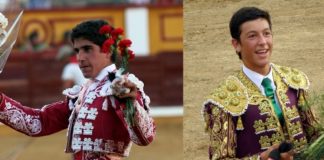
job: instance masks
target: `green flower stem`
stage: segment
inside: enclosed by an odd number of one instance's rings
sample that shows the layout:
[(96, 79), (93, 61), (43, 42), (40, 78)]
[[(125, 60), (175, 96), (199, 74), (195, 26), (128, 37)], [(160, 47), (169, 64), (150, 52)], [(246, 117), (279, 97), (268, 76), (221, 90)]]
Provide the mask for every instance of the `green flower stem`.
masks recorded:
[[(135, 110), (133, 104), (133, 99), (131, 98), (127, 98), (126, 101), (126, 109), (124, 110), (124, 114), (129, 125), (134, 126), (135, 125), (134, 120)], [(128, 50), (125, 50), (124, 56), (122, 56), (121, 67), (125, 70), (122, 72), (126, 73), (128, 69)]]
[(129, 125), (134, 126), (135, 124), (134, 120), (135, 110), (133, 104), (133, 99), (129, 98), (127, 98), (126, 101), (126, 109), (124, 110), (124, 114)]

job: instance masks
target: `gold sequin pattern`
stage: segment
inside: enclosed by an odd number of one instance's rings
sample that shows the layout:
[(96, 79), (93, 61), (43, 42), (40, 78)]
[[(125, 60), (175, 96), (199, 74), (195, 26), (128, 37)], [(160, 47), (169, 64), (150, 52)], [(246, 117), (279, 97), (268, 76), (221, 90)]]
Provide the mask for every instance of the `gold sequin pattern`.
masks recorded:
[(232, 118), (229, 114), (224, 112), (223, 110), (212, 104), (208, 104), (211, 108), (211, 112), (210, 114), (205, 111), (204, 114), (209, 119), (205, 119), (207, 126), (212, 122), (209, 121), (212, 121), (213, 125), (211, 129), (208, 130), (208, 131), (210, 138), (210, 145), (211, 153), (213, 157), (213, 159), (218, 159), (222, 157), (234, 157), (235, 155), (235, 146), (236, 140), (234, 132), (233, 133), (234, 127), (234, 123), (232, 122)]
[(291, 108), (289, 107), (285, 107), (283, 108), (285, 112), (285, 114), (288, 120), (292, 121), (293, 120), (299, 118), (299, 114), (295, 105), (294, 104)]
[(277, 144), (281, 143), (284, 139), (283, 135), (278, 132), (276, 133), (274, 133), (270, 136), (272, 137), (266, 136), (260, 136), (260, 138), (259, 142), (261, 146), (261, 149), (266, 149), (275, 144)]
[(213, 100), (218, 103), (220, 108), (222, 108), (227, 112), (234, 116), (238, 116), (243, 114), (247, 108), (248, 104), (248, 99), (246, 89), (236, 77), (230, 76), (229, 78), (220, 85), (220, 87), (215, 90), (209, 98)]
[(254, 121), (254, 125), (253, 126), (255, 130), (255, 133), (258, 134), (265, 132), (266, 128), (265, 124), (261, 119), (259, 120)]
[(295, 150), (296, 151), (298, 152), (304, 149), (304, 148), (307, 143), (307, 141), (305, 137), (303, 137), (301, 138), (297, 140), (298, 139), (293, 140), (293, 142)]
[(291, 87), (295, 89), (308, 89), (310, 84), (309, 85), (309, 81), (306, 75), (302, 72), (296, 69), (282, 66), (274, 65), (273, 66), (273, 67), (285, 80), (287, 84)]
[(273, 116), (266, 118), (266, 120), (265, 124), (267, 128), (267, 131), (278, 131), (279, 129), (279, 128), (276, 118)]
[(268, 99), (264, 99), (260, 101), (259, 105), (258, 109), (259, 107), (260, 113), (261, 115), (268, 114), (270, 115), (271, 111), (271, 104), (269, 103), (271, 103)]
[(303, 133), (302, 128), (302, 127), (299, 121), (297, 122), (287, 122), (288, 131), (291, 136), (293, 137), (298, 136), (298, 135)]
[(270, 138), (267, 136), (261, 136), (259, 142), (261, 146), (261, 149), (266, 149), (270, 147), (271, 145), (271, 138)]
[(241, 70), (237, 73), (236, 77), (237, 75), (237, 77), (241, 82), (247, 90), (248, 92), (249, 97), (251, 97), (257, 95), (262, 96), (262, 95), (257, 86), (244, 74), (242, 70)]

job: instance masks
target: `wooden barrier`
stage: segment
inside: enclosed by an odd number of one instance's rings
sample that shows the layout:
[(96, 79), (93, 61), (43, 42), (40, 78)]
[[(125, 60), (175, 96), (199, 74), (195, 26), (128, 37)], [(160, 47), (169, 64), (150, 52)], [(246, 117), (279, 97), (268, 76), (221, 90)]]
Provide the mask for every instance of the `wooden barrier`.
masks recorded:
[[(64, 98), (61, 93), (62, 91), (61, 73), (65, 64), (61, 62), (56, 61), (49, 55), (53, 55), (52, 53), (22, 54), (17, 54), (13, 53), (10, 56), (2, 74), (0, 74), (0, 91), (24, 104), (28, 106), (39, 107), (52, 102), (60, 100)], [(183, 105), (182, 99), (183, 93), (182, 88), (183, 54), (171, 53), (161, 53), (154, 56), (137, 57), (130, 65), (131, 66), (130, 71), (145, 82), (145, 92), (151, 97), (151, 105), (161, 105), (165, 106), (172, 105)]]

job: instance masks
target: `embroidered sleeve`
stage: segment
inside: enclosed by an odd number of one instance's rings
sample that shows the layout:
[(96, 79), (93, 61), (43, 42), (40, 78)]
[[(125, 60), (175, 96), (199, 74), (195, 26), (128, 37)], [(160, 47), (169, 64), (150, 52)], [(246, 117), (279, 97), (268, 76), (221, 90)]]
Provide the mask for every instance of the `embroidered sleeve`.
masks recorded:
[(144, 108), (138, 101), (134, 101), (135, 113), (135, 125), (133, 126), (128, 125), (129, 127), (129, 131), (131, 140), (136, 144), (139, 145), (145, 145), (143, 146), (150, 144), (155, 136), (155, 125), (153, 120), (148, 113)]
[(143, 82), (139, 80), (132, 74), (128, 75), (128, 79), (134, 83), (137, 87), (139, 91), (136, 99), (133, 104), (133, 105), (135, 109), (135, 114), (134, 116), (135, 124), (134, 126), (128, 125), (130, 127), (128, 128), (130, 135), (131, 139), (135, 144), (140, 145), (147, 145), (152, 142), (154, 137), (155, 137), (155, 126), (153, 118), (149, 115), (149, 111), (150, 107), (149, 106), (150, 100), (148, 96), (144, 93), (144, 84)]
[(308, 141), (309, 142), (315, 140), (318, 136), (319, 138), (319, 132), (317, 127), (319, 126), (317, 119), (315, 117), (307, 100), (308, 100), (308, 93), (304, 90), (299, 90), (298, 103), (298, 110), (301, 118), (303, 129), (304, 129), (306, 133), (306, 137)]
[(57, 132), (64, 129), (68, 127), (68, 119), (70, 111), (66, 102), (59, 102), (51, 104), (45, 106), (41, 109), (37, 109), (31, 108), (24, 106), (18, 102), (2, 94), (2, 100), (0, 104), (0, 121), (5, 124), (18, 131), (30, 136), (41, 136), (46, 135)]
[(225, 112), (214, 105), (210, 103), (205, 103), (203, 107), (203, 113), (206, 125), (205, 131), (209, 134), (210, 138), (209, 151), (209, 158), (210, 160), (219, 159), (235, 159), (235, 150), (236, 142), (235, 127), (233, 122), (232, 117), (230, 114)]

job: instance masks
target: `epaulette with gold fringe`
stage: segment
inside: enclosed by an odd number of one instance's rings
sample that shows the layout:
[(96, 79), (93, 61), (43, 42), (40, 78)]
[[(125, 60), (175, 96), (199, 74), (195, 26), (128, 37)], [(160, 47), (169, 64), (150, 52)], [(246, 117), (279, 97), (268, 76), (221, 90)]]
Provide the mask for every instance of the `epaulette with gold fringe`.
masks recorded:
[(274, 69), (288, 86), (297, 90), (300, 89), (307, 90), (309, 87), (310, 83), (306, 75), (302, 72), (298, 70), (293, 68), (276, 65), (272, 64), (272, 65)]
[(211, 103), (233, 116), (239, 116), (245, 113), (246, 110), (248, 106), (248, 95), (246, 87), (235, 77), (233, 76), (229, 76), (226, 80), (222, 82), (218, 88), (216, 88), (208, 98), (208, 100), (204, 103)]

